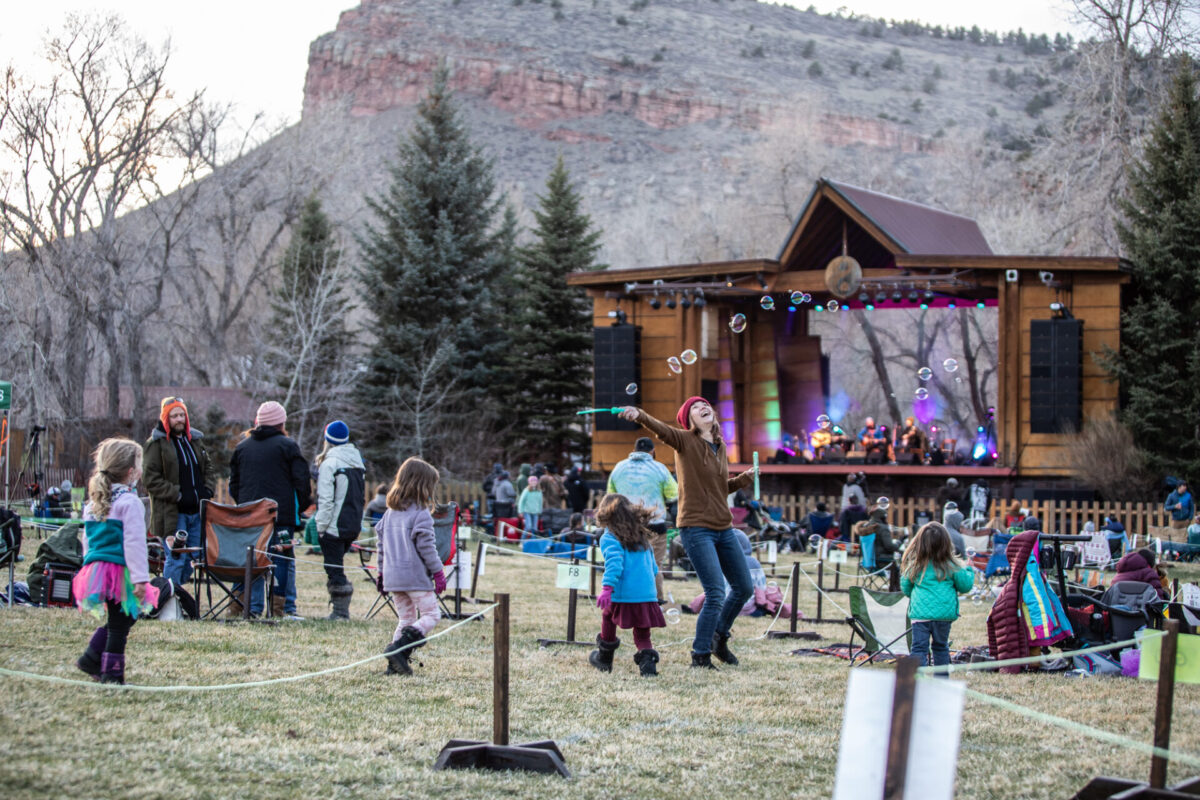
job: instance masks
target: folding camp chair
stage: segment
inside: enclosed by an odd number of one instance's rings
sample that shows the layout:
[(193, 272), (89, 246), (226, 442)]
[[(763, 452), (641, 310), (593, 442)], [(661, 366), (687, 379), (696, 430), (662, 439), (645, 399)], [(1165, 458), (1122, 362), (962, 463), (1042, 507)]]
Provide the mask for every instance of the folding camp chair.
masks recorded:
[(859, 537), (860, 543), (860, 558), (858, 568), (858, 577), (862, 586), (878, 589), (883, 589), (887, 587), (888, 580), (887, 569), (877, 564), (875, 558), (874, 542), (877, 534), (864, 534)]
[[(869, 663), (882, 656), (896, 658), (910, 654), (911, 627), (908, 617), (909, 598), (902, 593), (876, 591), (859, 586), (852, 586), (848, 589), (851, 615), (844, 620), (851, 626), (850, 652), (852, 666), (858, 663), (858, 655), (869, 654), (862, 663)], [(856, 654), (854, 642), (856, 636), (862, 640), (863, 644)]]
[[(234, 584), (245, 584), (249, 548), (250, 582), (265, 580), (264, 613), (269, 616), (273, 591), (272, 578), (273, 567), (268, 551), (274, 532), (277, 504), (268, 498), (232, 506), (205, 500), (201, 502), (201, 541), (194, 573), (194, 594), (199, 603), (201, 585), (203, 581), (209, 609), (200, 618), (214, 618), (231, 607), (244, 611), (241, 590), (234, 588)], [(214, 604), (212, 588), (215, 583), (223, 595)]]

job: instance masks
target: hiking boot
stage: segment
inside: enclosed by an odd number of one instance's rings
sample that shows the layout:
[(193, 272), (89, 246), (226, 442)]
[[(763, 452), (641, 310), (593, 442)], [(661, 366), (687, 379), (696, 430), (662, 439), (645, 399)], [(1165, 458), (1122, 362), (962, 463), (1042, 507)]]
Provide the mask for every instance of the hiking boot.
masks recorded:
[(125, 662), (125, 658), (124, 654), (117, 654), (104, 652), (101, 657), (101, 670), (99, 681), (102, 684), (124, 684)]
[(388, 667), (385, 674), (413, 675), (410, 660), (413, 651), (424, 644), (424, 637), (419, 630), (412, 626), (406, 626), (401, 632), (399, 637), (386, 648)]
[(96, 680), (100, 678), (102, 667), (102, 654), (107, 641), (107, 631), (106, 627), (100, 627), (93, 634), (85, 651), (76, 662), (76, 667)]
[(728, 645), (730, 634), (726, 634), (714, 633), (712, 654), (714, 655), (721, 661), (729, 665), (734, 666), (738, 665), (738, 660), (734, 654), (729, 650)]
[(346, 621), (350, 620), (350, 605), (353, 592), (353, 588), (348, 582), (342, 583), (327, 582), (327, 587), (333, 612), (325, 619)]
[(620, 640), (604, 641), (598, 634), (597, 641), (598, 649), (591, 651), (588, 658), (589, 662), (597, 669), (604, 672), (611, 672), (615, 650), (619, 647)]
[(641, 676), (645, 677), (657, 675), (656, 665), (659, 660), (659, 655), (657, 651), (653, 649), (640, 650), (634, 655), (633, 660), (639, 667)]
[(711, 657), (711, 653), (694, 653), (693, 651), (691, 668), (700, 668), (719, 671), (719, 668), (712, 664)]

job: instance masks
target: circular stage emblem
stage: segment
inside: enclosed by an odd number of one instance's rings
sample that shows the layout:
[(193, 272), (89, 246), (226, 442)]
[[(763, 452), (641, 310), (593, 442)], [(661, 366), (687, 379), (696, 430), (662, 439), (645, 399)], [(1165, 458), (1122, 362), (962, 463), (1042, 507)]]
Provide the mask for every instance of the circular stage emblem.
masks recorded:
[(834, 296), (844, 299), (852, 296), (859, 290), (862, 278), (862, 269), (858, 262), (850, 256), (843, 255), (836, 257), (830, 261), (825, 270), (825, 282), (828, 289)]

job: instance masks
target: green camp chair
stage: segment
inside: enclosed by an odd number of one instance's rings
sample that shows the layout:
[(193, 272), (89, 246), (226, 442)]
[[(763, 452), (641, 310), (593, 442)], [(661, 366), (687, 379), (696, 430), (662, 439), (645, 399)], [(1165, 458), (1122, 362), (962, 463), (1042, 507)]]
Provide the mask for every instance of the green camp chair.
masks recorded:
[[(896, 658), (910, 654), (911, 627), (908, 617), (909, 598), (902, 593), (877, 591), (860, 586), (852, 586), (848, 588), (851, 616), (845, 619), (852, 629), (850, 644), (851, 664), (868, 663), (882, 656)], [(855, 652), (855, 637), (862, 639), (862, 646)], [(869, 656), (860, 663), (857, 657), (865, 654)]]

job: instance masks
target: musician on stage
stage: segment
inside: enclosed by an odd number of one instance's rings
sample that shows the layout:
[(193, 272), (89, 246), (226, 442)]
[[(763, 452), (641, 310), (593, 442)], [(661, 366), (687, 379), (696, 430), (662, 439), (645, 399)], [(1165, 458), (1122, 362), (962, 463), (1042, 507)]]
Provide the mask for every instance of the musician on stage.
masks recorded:
[(873, 417), (867, 417), (863, 427), (859, 432), (857, 437), (860, 444), (869, 454), (874, 451), (881, 450), (886, 460), (892, 460), (889, 452), (889, 444), (886, 433), (882, 427), (877, 426)]
[(901, 450), (915, 453), (919, 464), (922, 460), (928, 444), (928, 440), (926, 435), (915, 422), (914, 418), (910, 416), (904, 420), (904, 426), (899, 433), (898, 445)]

